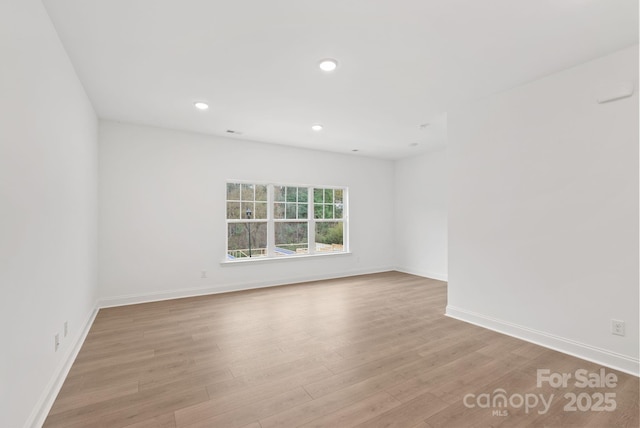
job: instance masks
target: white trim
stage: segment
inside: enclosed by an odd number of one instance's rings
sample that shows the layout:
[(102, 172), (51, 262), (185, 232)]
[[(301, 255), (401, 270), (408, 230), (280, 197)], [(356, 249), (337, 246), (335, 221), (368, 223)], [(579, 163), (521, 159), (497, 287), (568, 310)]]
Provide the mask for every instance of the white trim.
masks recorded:
[(323, 280), (342, 278), (352, 276), (393, 271), (393, 266), (372, 269), (356, 270), (331, 274), (310, 276), (286, 279), (286, 280), (244, 282), (221, 285), (214, 287), (208, 287), (184, 289), (145, 293), (112, 297), (100, 300), (99, 307), (104, 308), (121, 306), (166, 300), (239, 291), (278, 286)]
[(579, 342), (498, 319), (463, 309), (447, 305), (445, 316), (463, 321), (501, 333), (551, 349), (624, 372), (636, 376), (640, 376), (640, 359), (620, 354)]
[(252, 263), (269, 262), (309, 258), (311, 259), (321, 257), (345, 255), (350, 255), (354, 253), (346, 251), (339, 252), (329, 252), (309, 254), (302, 254), (268, 257), (264, 256), (247, 258), (249, 257), (232, 260), (224, 260), (220, 262), (220, 266), (226, 266), (239, 265), (247, 263)]
[(448, 280), (448, 273), (441, 273), (426, 271), (404, 267), (397, 267), (394, 269), (400, 272), (420, 276), (431, 279), (434, 279), (447, 282)]
[(24, 426), (26, 428), (37, 428), (42, 427), (65, 380), (79, 352), (94, 321), (99, 309), (98, 305), (96, 304), (86, 319), (82, 330), (81, 330), (72, 347), (69, 348), (47, 384), (31, 414)]

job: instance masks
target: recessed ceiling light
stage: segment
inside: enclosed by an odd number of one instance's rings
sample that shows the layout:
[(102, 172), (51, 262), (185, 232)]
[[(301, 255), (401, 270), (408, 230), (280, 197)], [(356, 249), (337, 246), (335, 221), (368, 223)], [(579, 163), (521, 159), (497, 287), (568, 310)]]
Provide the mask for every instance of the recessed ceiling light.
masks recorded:
[(418, 146), (418, 143), (415, 142), (408, 145), (411, 147), (415, 147)]
[(194, 105), (197, 109), (202, 110), (206, 110), (210, 107), (209, 106), (207, 103), (203, 102), (195, 102)]
[(319, 124), (315, 124), (311, 126), (311, 128), (312, 130), (318, 132), (322, 130), (323, 129), (323, 125)]
[(424, 123), (420, 125), (420, 129), (424, 130), (425, 129), (431, 124), (428, 123)]
[(337, 67), (337, 61), (334, 59), (328, 58), (320, 61), (319, 65), (320, 69), (326, 72), (330, 72), (335, 70)]
[(352, 152), (357, 152), (360, 150), (358, 149), (352, 149)]

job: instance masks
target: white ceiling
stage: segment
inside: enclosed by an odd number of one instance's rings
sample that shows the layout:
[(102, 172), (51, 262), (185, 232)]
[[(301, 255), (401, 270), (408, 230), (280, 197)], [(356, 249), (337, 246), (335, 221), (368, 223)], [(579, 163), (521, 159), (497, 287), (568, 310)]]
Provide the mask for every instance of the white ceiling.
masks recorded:
[[(100, 118), (227, 136), (226, 129), (241, 131), (244, 139), (341, 152), (396, 159), (446, 143), (446, 112), (462, 104), (637, 43), (638, 37), (638, 1), (632, 0), (218, 0), (42, 0)], [(328, 75), (317, 67), (320, 58), (333, 57), (340, 62), (336, 71)], [(193, 101), (206, 100), (212, 107), (204, 112), (193, 109)], [(309, 129), (313, 123), (322, 123), (325, 129), (318, 133)]]

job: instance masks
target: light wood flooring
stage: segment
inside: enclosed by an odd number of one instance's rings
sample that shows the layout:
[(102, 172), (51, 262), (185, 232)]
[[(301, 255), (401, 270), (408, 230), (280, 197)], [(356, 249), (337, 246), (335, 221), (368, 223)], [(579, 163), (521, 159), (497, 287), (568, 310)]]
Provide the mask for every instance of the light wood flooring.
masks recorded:
[[(46, 421), (45, 427), (243, 427), (260, 428), (283, 427), (465, 427), (470, 426), (639, 427), (638, 378), (608, 369), (618, 377), (616, 388), (577, 388), (571, 381), (567, 388), (536, 387), (536, 369), (548, 369), (552, 372), (572, 373), (581, 368), (596, 373), (600, 366), (443, 316), (446, 303), (446, 283), (395, 272), (127, 306), (100, 310), (87, 338)], [(546, 401), (554, 394), (549, 411), (540, 415), (542, 404), (527, 413), (523, 407), (467, 408), (462, 401), (467, 394), (476, 394), (466, 402), (474, 404), (481, 394), (491, 394), (502, 388), (508, 397), (542, 395)], [(615, 392), (615, 411), (564, 411), (565, 393), (585, 393)], [(491, 410), (508, 411), (508, 416), (493, 415)]]

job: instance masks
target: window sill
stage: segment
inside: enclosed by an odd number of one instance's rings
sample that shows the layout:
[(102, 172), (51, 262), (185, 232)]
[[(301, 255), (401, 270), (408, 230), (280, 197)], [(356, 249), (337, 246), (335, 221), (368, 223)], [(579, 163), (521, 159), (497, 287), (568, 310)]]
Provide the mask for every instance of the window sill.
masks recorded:
[(220, 266), (226, 266), (246, 264), (277, 262), (291, 260), (309, 259), (339, 256), (351, 255), (351, 252), (348, 251), (346, 252), (324, 253), (320, 254), (313, 254), (295, 255), (280, 257), (264, 257), (246, 258), (234, 260), (225, 260), (220, 262)]

